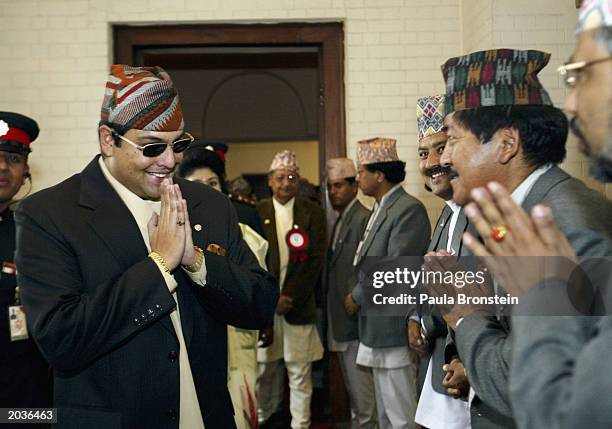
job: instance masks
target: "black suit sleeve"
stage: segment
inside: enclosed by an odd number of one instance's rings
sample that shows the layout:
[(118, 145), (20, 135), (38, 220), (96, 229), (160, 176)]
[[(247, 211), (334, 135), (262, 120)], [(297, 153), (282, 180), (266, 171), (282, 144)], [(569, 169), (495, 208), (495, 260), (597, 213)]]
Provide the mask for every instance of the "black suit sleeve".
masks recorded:
[(28, 211), (23, 203), (16, 213), (17, 233), (17, 252), (16, 256), (22, 300), (25, 306), (30, 329), (43, 354), (52, 366), (62, 372), (75, 372), (86, 367), (92, 362), (166, 315), (176, 305), (156, 264), (149, 258), (143, 259), (115, 278), (105, 280), (85, 290), (79, 268), (79, 261), (59, 229), (50, 220), (39, 215), (32, 206)]
[(217, 319), (229, 324), (246, 329), (260, 329), (273, 324), (273, 317), (279, 294), (278, 283), (271, 274), (261, 268), (256, 258), (242, 238), (236, 213), (230, 202), (226, 200), (228, 204), (229, 224), (227, 256), (222, 256), (209, 252), (205, 252), (207, 275), (207, 286), (195, 288), (202, 304)]

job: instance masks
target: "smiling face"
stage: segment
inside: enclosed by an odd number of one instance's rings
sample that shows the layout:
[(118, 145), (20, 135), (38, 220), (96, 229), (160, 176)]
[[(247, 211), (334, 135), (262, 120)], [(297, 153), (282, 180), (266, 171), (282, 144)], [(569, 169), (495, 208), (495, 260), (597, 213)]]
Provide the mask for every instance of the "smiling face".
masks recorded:
[[(160, 200), (160, 184), (166, 178), (171, 179), (177, 164), (181, 161), (183, 153), (175, 154), (169, 146), (162, 154), (156, 157), (145, 157), (141, 151), (124, 141), (120, 141), (120, 146), (116, 146), (109, 127), (103, 126), (99, 130), (101, 150), (106, 164), (111, 174), (116, 179), (133, 193), (146, 200)], [(146, 144), (163, 142), (170, 143), (182, 136), (183, 129), (172, 132), (160, 132), (136, 130), (132, 129), (125, 133), (124, 137), (141, 146)]]
[(287, 203), (290, 200), (296, 195), (299, 187), (299, 174), (288, 170), (278, 169), (269, 173), (268, 180), (268, 184), (271, 189), (273, 194), (277, 201), (283, 204)]
[(447, 137), (446, 132), (439, 132), (432, 135), (425, 137), (419, 141), (418, 149), (419, 165), (419, 171), (425, 183), (427, 189), (432, 191), (435, 195), (445, 200), (451, 199), (453, 191), (450, 183), (449, 172), (449, 167), (441, 165), (440, 159), (446, 145)]
[(28, 171), (26, 156), (21, 154), (0, 150), (0, 212), (3, 212), (17, 193), (25, 181), (25, 177), (24, 174)]
[[(610, 140), (612, 123), (612, 61), (604, 61), (582, 67), (577, 73), (575, 84), (566, 98), (564, 108), (572, 118), (570, 127), (579, 140), (579, 150), (591, 158), (592, 172), (596, 178), (606, 181), (612, 181), (612, 144)], [(610, 53), (603, 42), (598, 38), (599, 30), (592, 30), (578, 34), (576, 48), (570, 62), (590, 62), (609, 57)]]
[(465, 206), (471, 199), (470, 194), (471, 190), (486, 185), (489, 181), (496, 180), (504, 185), (504, 166), (497, 162), (499, 157), (499, 132), (493, 137), (492, 141), (482, 144), (473, 133), (463, 128), (453, 119), (452, 114), (445, 117), (445, 125), (447, 129), (448, 139), (440, 160), (441, 164), (450, 168), (450, 183), (453, 191), (452, 198), (454, 202), (461, 206)]

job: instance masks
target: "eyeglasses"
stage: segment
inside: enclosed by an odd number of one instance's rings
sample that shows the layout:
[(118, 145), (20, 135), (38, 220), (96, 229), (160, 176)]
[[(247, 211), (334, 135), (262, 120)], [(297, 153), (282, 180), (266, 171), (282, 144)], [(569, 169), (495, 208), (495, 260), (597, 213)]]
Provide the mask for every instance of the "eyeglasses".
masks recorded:
[(603, 58), (587, 62), (583, 61), (565, 64), (556, 69), (563, 79), (566, 87), (570, 89), (574, 88), (577, 84), (580, 76), (584, 69), (598, 63), (606, 62), (607, 61), (612, 60), (612, 56)]
[(286, 175), (281, 175), (274, 176), (274, 180), (279, 183), (281, 183), (286, 179), (287, 179), (289, 183), (296, 183), (298, 180), (297, 176), (292, 174)]
[(174, 153), (180, 153), (186, 150), (194, 140), (194, 137), (190, 134), (186, 132), (178, 139), (171, 143), (160, 142), (158, 143), (152, 143), (143, 145), (139, 145), (135, 143), (111, 129), (112, 134), (122, 140), (130, 144), (142, 152), (145, 157), (156, 157), (162, 154), (169, 145)]

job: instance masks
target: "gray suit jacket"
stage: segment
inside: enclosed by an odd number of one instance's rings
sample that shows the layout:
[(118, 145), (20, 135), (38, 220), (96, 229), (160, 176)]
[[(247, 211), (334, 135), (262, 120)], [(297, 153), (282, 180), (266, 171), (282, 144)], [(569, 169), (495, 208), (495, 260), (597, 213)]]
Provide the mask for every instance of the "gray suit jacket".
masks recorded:
[[(465, 365), (470, 383), (478, 396), (472, 404), (472, 428), (512, 427), (512, 413), (509, 396), (509, 367), (512, 348), (509, 332), (510, 324), (496, 318), (475, 313), (464, 318), (455, 332), (455, 341), (462, 361)], [(586, 187), (582, 182), (570, 176), (555, 165), (538, 179), (527, 196), (522, 206), (528, 213), (535, 204), (543, 204), (550, 207), (557, 223), (579, 256), (594, 256), (609, 255), (612, 250), (612, 245), (609, 225), (612, 218), (612, 203), (599, 193)], [(530, 377), (537, 377), (543, 367), (529, 363), (519, 369)], [(524, 397), (523, 401), (533, 401), (540, 395), (540, 390), (534, 390), (532, 395), (521, 393)], [(554, 333), (555, 338), (563, 337), (566, 333), (562, 330)], [(538, 329), (542, 327), (530, 326), (527, 330)], [(524, 332), (521, 338), (529, 336), (530, 332)], [(557, 379), (553, 385), (557, 386)]]
[[(430, 233), (431, 229), (425, 208), (421, 202), (407, 193), (404, 189), (400, 188), (393, 193), (385, 203), (378, 217), (372, 226), (359, 254), (356, 269), (362, 265), (366, 256), (385, 256), (389, 257), (408, 256), (419, 256), (424, 255), (430, 240)], [(401, 316), (393, 317), (379, 317), (365, 316), (361, 310), (359, 317), (359, 329), (360, 341), (369, 347), (376, 348), (407, 346), (406, 325), (405, 318)], [(365, 296), (361, 277), (352, 293), (355, 301), (363, 307)]]
[[(578, 427), (599, 428), (612, 428), (612, 409), (609, 404), (612, 393), (612, 378), (605, 368), (612, 352), (612, 318), (609, 306), (605, 317), (588, 317), (577, 315), (573, 317), (547, 316), (513, 317), (512, 322), (512, 358), (510, 368), (510, 397), (516, 422), (522, 428), (574, 428)], [(521, 312), (523, 305), (529, 306), (531, 301), (542, 302), (541, 298), (551, 299), (558, 305), (567, 300), (567, 285), (559, 279), (533, 288), (524, 295), (516, 310)], [(603, 203), (596, 199), (590, 206), (594, 216), (604, 217), (606, 233), (612, 235), (612, 220), (609, 201)], [(612, 276), (608, 275), (604, 284), (596, 284), (603, 298), (603, 302), (609, 305), (612, 295)], [(611, 256), (608, 249), (600, 249), (598, 256)]]
[(343, 216), (343, 218), (334, 252), (329, 244), (326, 283), (327, 299), (329, 322), (332, 326), (334, 339), (339, 342), (358, 340), (358, 317), (350, 317), (346, 312), (344, 305), (344, 300), (347, 294), (351, 292), (356, 283), (355, 271), (352, 264), (358, 244), (363, 235), (369, 216), (371, 212), (357, 200)]

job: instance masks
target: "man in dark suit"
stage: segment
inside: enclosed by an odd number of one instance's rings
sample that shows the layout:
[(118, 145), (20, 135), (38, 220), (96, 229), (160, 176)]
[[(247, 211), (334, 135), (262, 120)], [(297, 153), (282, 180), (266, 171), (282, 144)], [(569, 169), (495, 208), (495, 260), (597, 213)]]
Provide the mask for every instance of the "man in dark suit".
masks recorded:
[(400, 316), (374, 316), (366, 314), (366, 293), (363, 272), (359, 271), (368, 256), (380, 257), (423, 256), (430, 240), (431, 227), (424, 207), (421, 202), (407, 193), (402, 186), (405, 175), (405, 163), (398, 158), (395, 139), (374, 138), (358, 142), (358, 178), (360, 190), (376, 199), (375, 207), (357, 249), (353, 264), (358, 273), (359, 281), (347, 299), (346, 308), (354, 312), (361, 307), (359, 318), (360, 343), (357, 358), (357, 364), (372, 368), (379, 425), (381, 429), (400, 429), (417, 427), (414, 421), (417, 402), (416, 381), (416, 355), (408, 346), (405, 318)]
[[(533, 315), (512, 318), (512, 356), (510, 370), (510, 398), (518, 426), (522, 428), (564, 428), (579, 427), (600, 428), (612, 426), (612, 410), (607, 399), (612, 396), (612, 375), (601, 366), (609, 359), (612, 341), (612, 278), (609, 274), (609, 263), (602, 259), (594, 269), (608, 268), (608, 275), (599, 277), (593, 284), (599, 293), (604, 308), (591, 312), (578, 312), (570, 298), (564, 272), (549, 272), (547, 280), (533, 279), (525, 269), (518, 270), (511, 256), (538, 255), (554, 260), (563, 257), (575, 260), (578, 249), (571, 247), (572, 237), (563, 235), (567, 229), (560, 207), (539, 205), (526, 212), (513, 202), (507, 190), (491, 184), (480, 191), (484, 196), (472, 206), (472, 218), (479, 231), (490, 231), (492, 225), (505, 223), (511, 231), (525, 231), (521, 235), (515, 234), (502, 241), (486, 240), (482, 246), (472, 239), (470, 247), (476, 255), (500, 262), (490, 266), (491, 272), (507, 280), (508, 292), (521, 297), (515, 312)], [(569, 90), (564, 108), (571, 116), (571, 128), (578, 138), (580, 151), (589, 157), (592, 177), (603, 182), (612, 182), (612, 148), (609, 125), (612, 70), (610, 66), (612, 34), (612, 17), (609, 0), (594, 0), (583, 3), (578, 19), (576, 47), (568, 65), (558, 68)], [(587, 207), (594, 213), (603, 209), (599, 204)], [(608, 213), (606, 228), (610, 232), (612, 224)], [(606, 317), (581, 317), (601, 313)], [(490, 255), (510, 257), (492, 259)], [(505, 277), (508, 268), (513, 275)], [(602, 252), (599, 256), (611, 256)]]
[(279, 387), (280, 362), (282, 358), (288, 373), (290, 394), (291, 427), (295, 429), (308, 429), (310, 425), (310, 407), (312, 392), (312, 380), (311, 376), (312, 362), (321, 359), (323, 355), (322, 345), (315, 324), (315, 287), (319, 283), (324, 262), (325, 246), (325, 217), (323, 209), (314, 203), (296, 197), (299, 180), (299, 171), (295, 154), (289, 150), (277, 153), (271, 164), (268, 182), (274, 197), (259, 203), (257, 209), (264, 223), (265, 236), (269, 243), (268, 265), (270, 272), (279, 279), (281, 293), (274, 320), (273, 341), (270, 346), (260, 348), (258, 353), (259, 369), (257, 388), (259, 403), (258, 415), (260, 423), (265, 423), (276, 410), (282, 399), (282, 386)]
[[(408, 322), (408, 333), (410, 346), (421, 356), (418, 378), (420, 394), (415, 421), (428, 429), (461, 429), (470, 427), (469, 406), (466, 401), (469, 388), (463, 364), (457, 355), (452, 356), (449, 364), (445, 366), (445, 348), (447, 343), (448, 329), (437, 307), (425, 303), (417, 305), (417, 311), (411, 313)], [(468, 223), (461, 207), (452, 201), (452, 188), (450, 184), (450, 169), (439, 162), (446, 144), (447, 136), (443, 129), (444, 109), (443, 96), (437, 95), (417, 99), (417, 110), (419, 171), (425, 183), (425, 189), (444, 200), (445, 206), (436, 224), (428, 252), (444, 250), (459, 257), (464, 255), (466, 248), (462, 244), (461, 238), (467, 227)], [(419, 292), (426, 293), (427, 289)]]
[(227, 324), (253, 329), (269, 325), (278, 296), (277, 284), (262, 268), (240, 237), (236, 216), (228, 199), (220, 193), (178, 178), (173, 185), (172, 174), (193, 137), (183, 132), (183, 119), (178, 95), (167, 73), (159, 67), (136, 67), (113, 65), (107, 82), (99, 127), (100, 154), (80, 173), (25, 200), (16, 212), (18, 277), (33, 336), (54, 369), (55, 405), (58, 409), (58, 428), (196, 428), (235, 427), (227, 383)]
[[(565, 158), (565, 143), (567, 136), (567, 120), (562, 112), (553, 106), (547, 93), (537, 78), (537, 74), (548, 62), (550, 55), (537, 51), (517, 51), (503, 49), (476, 53), (448, 60), (443, 67), (444, 75), (447, 80), (447, 92), (445, 100), (448, 140), (441, 162), (452, 166), (453, 200), (463, 206), (473, 200), (478, 201), (482, 198), (482, 190), (477, 189), (492, 181), (500, 183), (512, 193), (512, 199), (527, 211), (539, 203), (549, 205), (573, 247), (579, 256), (595, 256), (608, 254), (611, 248), (610, 237), (607, 225), (612, 214), (612, 204), (599, 194), (564, 172), (557, 165)], [(469, 306), (458, 307), (443, 317), (455, 332), (455, 345), (466, 367), (469, 380), (474, 392), (471, 396), (472, 427), (514, 427), (515, 423), (508, 390), (510, 357), (512, 351), (510, 307), (497, 304), (493, 315)], [(498, 75), (488, 77), (499, 82), (497, 98), (479, 100), (472, 97), (467, 105), (461, 97), (466, 91), (466, 82), (451, 79), (463, 66), (483, 71), (494, 70)], [(502, 225), (497, 225), (483, 240), (503, 241), (509, 231)], [(479, 88), (484, 80), (472, 80), (467, 91), (487, 93), (487, 87)], [(506, 294), (497, 280), (493, 284), (497, 296)], [(490, 68), (494, 63), (505, 65), (496, 69)], [(473, 207), (466, 207), (466, 213), (469, 217)], [(468, 237), (464, 244), (470, 244), (475, 240)], [(478, 288), (469, 288), (472, 293)], [(522, 91), (512, 91), (516, 87)]]
[(16, 276), (17, 270), (14, 262), (15, 244), (15, 226), (13, 214), (13, 207), (16, 195), (30, 176), (28, 162), (31, 143), (37, 138), (39, 131), (37, 123), (30, 118), (20, 114), (9, 112), (0, 112), (0, 238), (0, 260), (1, 264), (0, 283), (0, 350), (0, 407), (23, 408), (31, 407), (48, 408), (52, 407), (52, 379), (48, 363), (44, 359), (27, 330), (27, 320), (21, 304), (20, 290), (17, 286)]
[(356, 284), (356, 275), (352, 268), (352, 264), (358, 244), (364, 231), (371, 212), (357, 199), (358, 186), (356, 180), (357, 173), (353, 160), (346, 158), (335, 158), (327, 161), (327, 192), (332, 207), (340, 213), (333, 228), (331, 242), (328, 249), (326, 288), (327, 302), (327, 334), (329, 351), (336, 352), (350, 399), (351, 415), (353, 427), (360, 428), (377, 428), (376, 404), (374, 397), (374, 387), (371, 369), (357, 365), (356, 360), (359, 343), (358, 321), (356, 314), (349, 314), (345, 307), (345, 301)]

